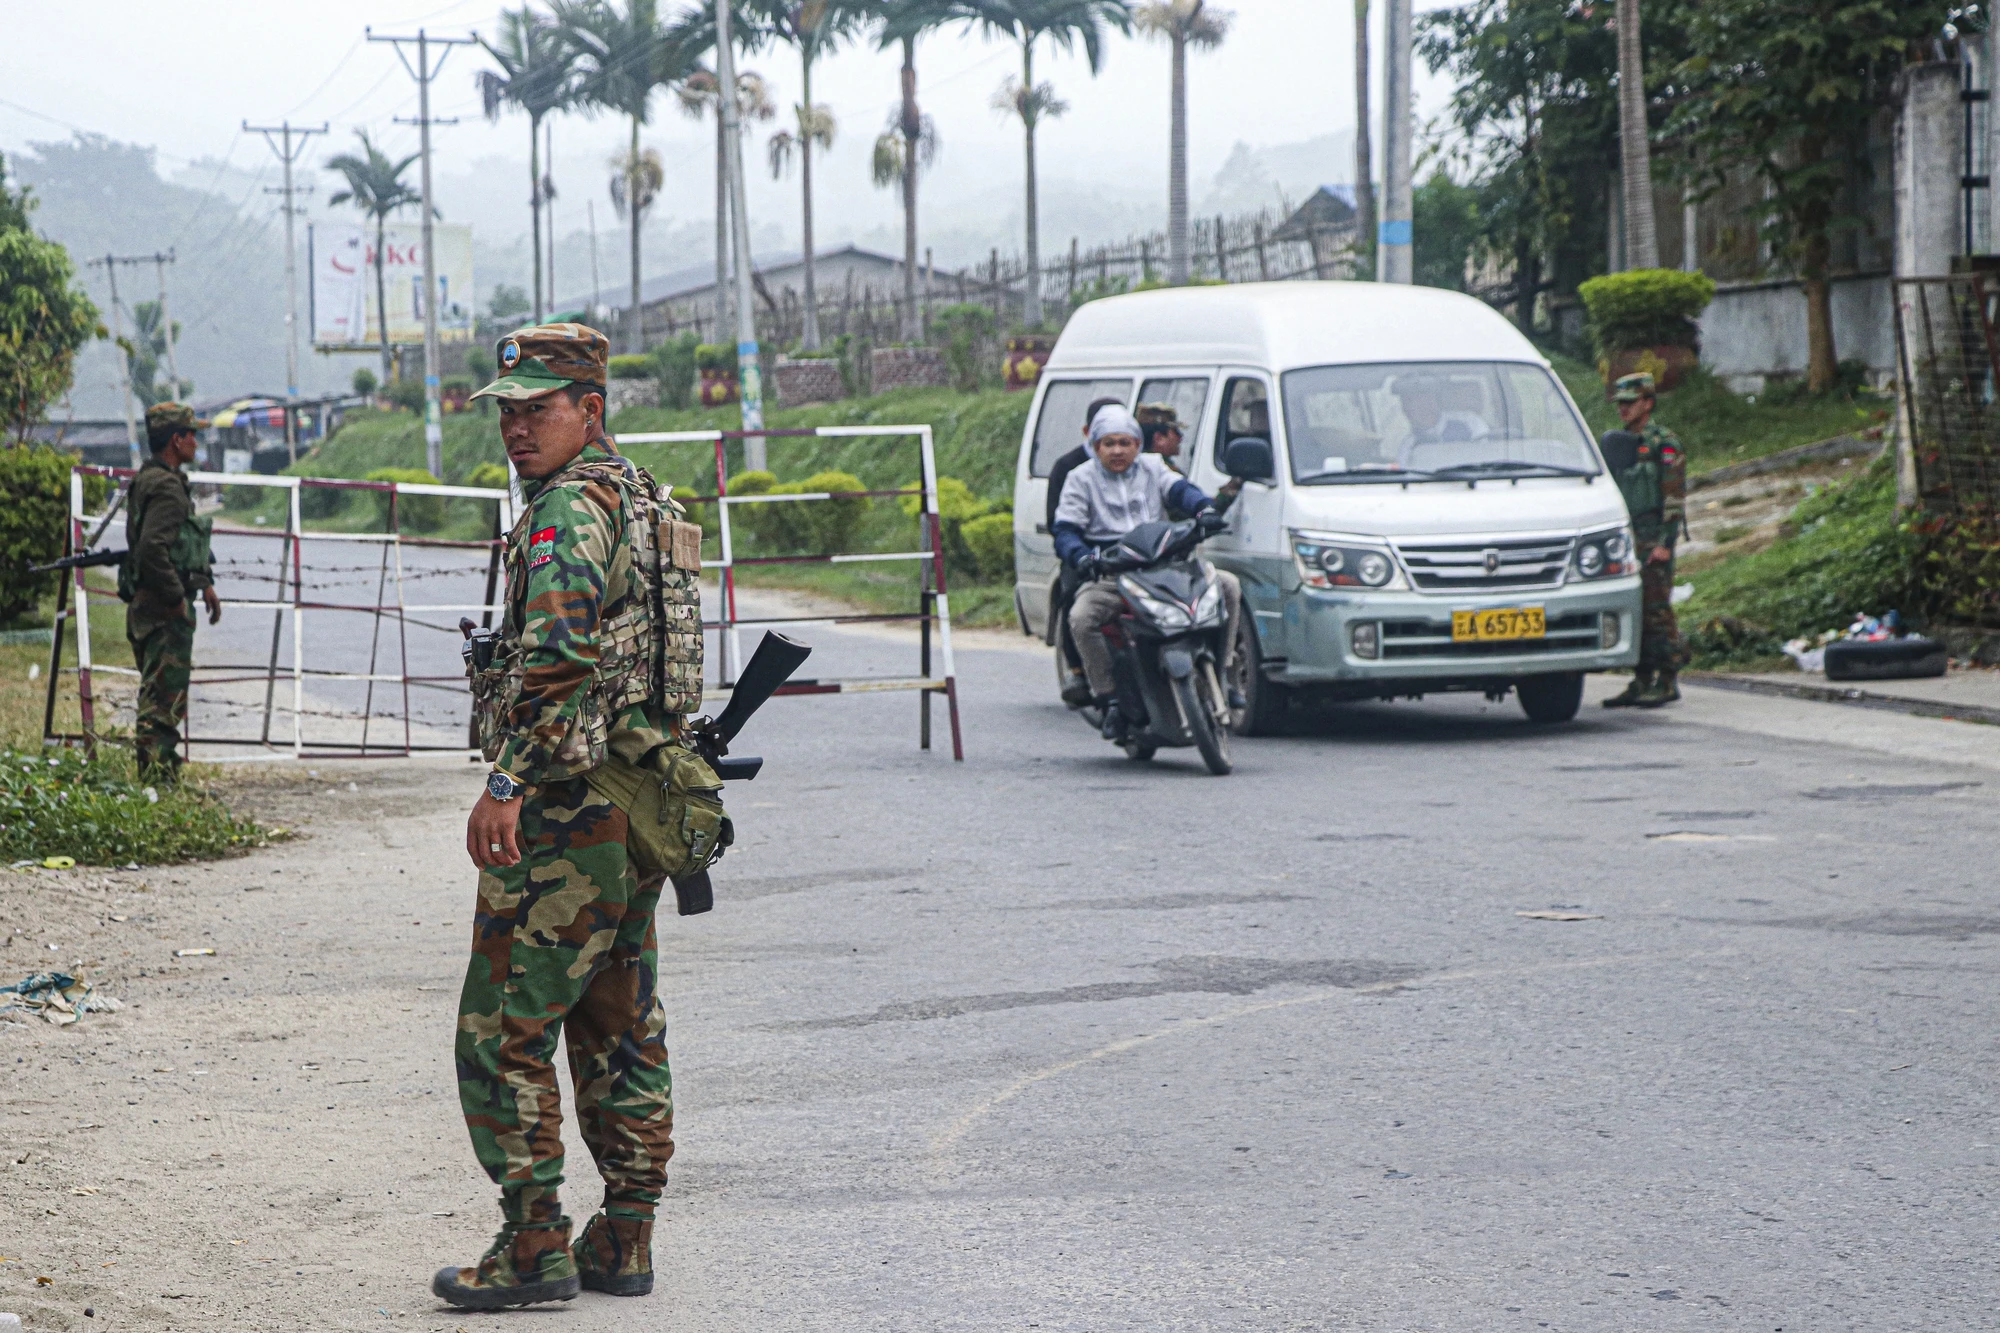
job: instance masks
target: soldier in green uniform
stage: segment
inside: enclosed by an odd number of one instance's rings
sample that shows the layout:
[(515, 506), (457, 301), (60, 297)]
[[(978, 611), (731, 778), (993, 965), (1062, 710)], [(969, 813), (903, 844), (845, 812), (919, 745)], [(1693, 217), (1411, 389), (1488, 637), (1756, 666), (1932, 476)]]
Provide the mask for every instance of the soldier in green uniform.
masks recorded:
[(1633, 680), (1624, 692), (1604, 701), (1605, 707), (1659, 707), (1678, 700), (1677, 673), (1686, 660), (1671, 599), (1674, 580), (1674, 550), (1685, 528), (1686, 473), (1684, 455), (1678, 437), (1651, 419), (1656, 403), (1653, 375), (1641, 372), (1619, 377), (1614, 386), (1614, 401), (1625, 427), (1640, 436), (1633, 463), (1614, 474), (1632, 517), (1637, 558), (1641, 559), (1642, 605), (1640, 656)]
[[(683, 742), (683, 719), (700, 701), (699, 529), (686, 522), (664, 488), (618, 453), (603, 429), (607, 338), (578, 323), (523, 328), (498, 344), (499, 378), (474, 396), (498, 399), (502, 438), (527, 502), (505, 544), (506, 600), (500, 637), (490, 661), (471, 656), (475, 714), (483, 750), (494, 767), (467, 824), (467, 852), (480, 870), (471, 956), (461, 998), (455, 1051), (460, 1100), (477, 1158), (501, 1191), (503, 1228), (477, 1265), (440, 1270), (432, 1290), (460, 1308), (491, 1309), (573, 1298), (581, 1286), (626, 1296), (651, 1291), (651, 1225), (672, 1150), (672, 1089), (656, 975), (654, 915), (666, 877), (704, 869), (722, 829), (719, 782)], [(580, 1129), (605, 1183), (604, 1204), (575, 1242), (558, 1195), (565, 1163), (554, 1056), (559, 1031), (566, 1043)], [(678, 796), (646, 819), (680, 833), (681, 862), (655, 865), (637, 853), (646, 831), (633, 832), (628, 794), (669, 775)]]
[(127, 551), (119, 569), (119, 595), (127, 604), (127, 634), (141, 678), (134, 741), (140, 774), (157, 781), (175, 782), (179, 773), (181, 728), (187, 709), (196, 615), (192, 601), (199, 593), (213, 625), (220, 619), (221, 605), (213, 584), (209, 518), (196, 515), (190, 484), (181, 469), (196, 460), (199, 449), (197, 430), (205, 425), (186, 404), (163, 401), (146, 409), (146, 427), (151, 455), (133, 479), (127, 502)]

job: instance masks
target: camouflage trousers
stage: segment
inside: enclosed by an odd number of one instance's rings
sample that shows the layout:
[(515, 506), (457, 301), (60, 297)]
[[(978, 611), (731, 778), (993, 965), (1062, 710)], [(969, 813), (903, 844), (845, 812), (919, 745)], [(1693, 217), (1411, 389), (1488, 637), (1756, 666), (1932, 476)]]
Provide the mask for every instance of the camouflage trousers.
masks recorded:
[(472, 953), (461, 997), (455, 1053), (461, 1104), (477, 1158), (503, 1192), (503, 1210), (512, 1222), (552, 1221), (561, 1215), (558, 1193), (563, 1177), (562, 1115), (553, 1060), (559, 1032), (566, 1044), (581, 1134), (605, 1183), (606, 1206), (628, 1216), (651, 1217), (664, 1186), (667, 1162), (673, 1152), (671, 1086), (663, 1007), (656, 993), (655, 911), (665, 877), (640, 882), (627, 860), (627, 815), (578, 779), (547, 783), (521, 798), (519, 864), (480, 874)]
[(1687, 661), (1671, 599), (1674, 582), (1674, 561), (1670, 558), (1660, 563), (1647, 562), (1641, 566), (1642, 596), (1641, 636), (1638, 666), (1641, 671), (1660, 672), (1677, 672)]
[(136, 762), (141, 773), (160, 773), (170, 778), (178, 774), (181, 763), (180, 746), (182, 725), (187, 709), (191, 674), (194, 625), (192, 619), (174, 618), (138, 639), (127, 635), (140, 676), (135, 733)]

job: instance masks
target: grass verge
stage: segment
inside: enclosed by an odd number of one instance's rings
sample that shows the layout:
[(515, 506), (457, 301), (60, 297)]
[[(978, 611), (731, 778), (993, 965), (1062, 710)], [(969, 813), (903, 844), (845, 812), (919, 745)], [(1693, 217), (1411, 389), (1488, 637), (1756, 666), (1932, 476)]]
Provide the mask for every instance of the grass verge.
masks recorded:
[(24, 751), (10, 747), (0, 749), (0, 860), (66, 857), (77, 863), (99, 865), (142, 864), (216, 858), (267, 844), (269, 835), (254, 822), (236, 817), (214, 797), (190, 781), (164, 788), (143, 783), (133, 771), (128, 751), (103, 745), (94, 758), (70, 749)]

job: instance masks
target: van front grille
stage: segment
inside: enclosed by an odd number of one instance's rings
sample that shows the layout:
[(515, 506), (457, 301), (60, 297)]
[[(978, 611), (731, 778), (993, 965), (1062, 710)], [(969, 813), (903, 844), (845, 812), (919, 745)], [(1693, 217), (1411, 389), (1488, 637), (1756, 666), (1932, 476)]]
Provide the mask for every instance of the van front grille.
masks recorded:
[(1384, 660), (1413, 659), (1459, 660), (1489, 657), (1505, 657), (1557, 652), (1591, 651), (1600, 647), (1600, 612), (1578, 612), (1548, 619), (1545, 638), (1491, 642), (1454, 642), (1449, 620), (1440, 623), (1423, 620), (1386, 621), (1381, 624), (1381, 649)]
[(1560, 586), (1573, 552), (1574, 538), (1564, 537), (1471, 542), (1400, 544), (1396, 547), (1417, 589), (1424, 592), (1471, 593)]

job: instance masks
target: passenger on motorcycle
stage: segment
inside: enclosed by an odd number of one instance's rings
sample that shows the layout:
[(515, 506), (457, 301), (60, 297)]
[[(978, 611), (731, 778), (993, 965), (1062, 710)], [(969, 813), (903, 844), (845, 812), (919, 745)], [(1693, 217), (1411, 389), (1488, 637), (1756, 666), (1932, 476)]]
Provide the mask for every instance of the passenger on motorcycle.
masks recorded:
[[(1061, 692), (1065, 703), (1080, 709), (1090, 702), (1090, 691), (1066, 621), (1067, 613), (1078, 586), (1075, 571), (1065, 566), (1050, 614), (1057, 619), (1056, 636), (1068, 668), (1067, 681)], [(1090, 461), (1090, 424), (1099, 411), (1109, 405), (1123, 405), (1119, 397), (1101, 397), (1088, 404), (1080, 432), (1084, 443), (1060, 456), (1051, 467), (1046, 494), (1046, 529), (1053, 534), (1057, 520), (1057, 508), (1068, 477), (1078, 467)]]
[[(1098, 581), (1099, 551), (1142, 523), (1161, 520), (1170, 508), (1191, 516), (1211, 508), (1220, 514), (1235, 500), (1241, 482), (1231, 479), (1213, 499), (1171, 470), (1157, 454), (1141, 453), (1142, 428), (1127, 409), (1115, 404), (1100, 408), (1090, 424), (1090, 442), (1096, 458), (1070, 473), (1059, 501), (1052, 530), (1057, 554), (1082, 583), (1068, 611), (1068, 624), (1083, 664), (1093, 702), (1104, 710), (1103, 735), (1115, 739), (1126, 727), (1114, 701), (1116, 688), (1111, 651), (1101, 631), (1124, 610), (1124, 598), (1114, 581)], [(1233, 574), (1218, 569), (1214, 574), (1225, 604), (1225, 680), (1229, 679), (1240, 632), (1241, 586)], [(1239, 691), (1230, 687), (1230, 707), (1245, 707)]]

